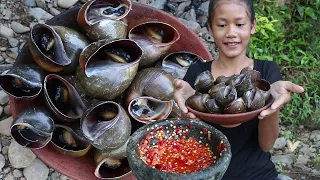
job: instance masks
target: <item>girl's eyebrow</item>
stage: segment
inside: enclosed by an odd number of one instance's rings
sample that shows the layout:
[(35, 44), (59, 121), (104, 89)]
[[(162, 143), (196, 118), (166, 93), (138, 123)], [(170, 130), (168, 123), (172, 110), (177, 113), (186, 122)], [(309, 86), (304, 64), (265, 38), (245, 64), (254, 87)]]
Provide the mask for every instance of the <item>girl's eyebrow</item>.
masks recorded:
[[(237, 20), (235, 21), (246, 19), (246, 17), (238, 17), (234, 19)], [(218, 19), (216, 20), (227, 21), (227, 19), (222, 17), (218, 17), (220, 18), (216, 18)]]

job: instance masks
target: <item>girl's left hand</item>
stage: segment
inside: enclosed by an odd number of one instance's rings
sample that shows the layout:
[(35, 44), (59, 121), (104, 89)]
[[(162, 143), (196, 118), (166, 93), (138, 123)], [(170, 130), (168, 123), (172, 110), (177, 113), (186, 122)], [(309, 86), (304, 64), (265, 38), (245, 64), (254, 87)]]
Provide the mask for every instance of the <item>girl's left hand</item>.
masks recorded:
[(274, 99), (274, 101), (272, 105), (267, 109), (261, 112), (259, 116), (259, 119), (262, 119), (271, 114), (275, 112), (279, 109), (285, 104), (287, 104), (290, 100), (291, 96), (291, 92), (296, 93), (302, 93), (304, 92), (304, 88), (289, 81), (278, 81), (272, 84), (271, 85), (270, 92)]

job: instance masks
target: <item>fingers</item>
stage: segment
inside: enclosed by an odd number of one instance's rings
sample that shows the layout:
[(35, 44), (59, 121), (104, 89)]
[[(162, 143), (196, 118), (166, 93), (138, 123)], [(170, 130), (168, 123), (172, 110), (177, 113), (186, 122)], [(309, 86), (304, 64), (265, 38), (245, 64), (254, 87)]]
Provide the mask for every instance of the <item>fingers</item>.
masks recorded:
[(304, 92), (304, 88), (303, 87), (293, 83), (289, 81), (286, 81), (286, 89), (291, 92), (298, 93), (302, 93)]
[(277, 110), (278, 109), (273, 109), (269, 108), (265, 110), (260, 113), (258, 117), (259, 119), (263, 119), (270, 115), (271, 114), (275, 113)]
[(175, 87), (178, 89), (179, 89), (183, 87), (183, 83), (182, 80), (179, 79), (175, 79), (174, 82)]
[(275, 110), (279, 109), (281, 107), (285, 104), (287, 104), (290, 100), (290, 94), (284, 94), (282, 95), (277, 99), (273, 102), (270, 108), (270, 109)]
[(184, 98), (181, 96), (176, 96), (175, 99), (175, 101), (180, 108), (183, 113), (187, 113), (188, 111), (188, 109), (186, 107)]
[(189, 112), (185, 113), (183, 113), (182, 116), (188, 118), (193, 119), (197, 119), (197, 118), (193, 113)]

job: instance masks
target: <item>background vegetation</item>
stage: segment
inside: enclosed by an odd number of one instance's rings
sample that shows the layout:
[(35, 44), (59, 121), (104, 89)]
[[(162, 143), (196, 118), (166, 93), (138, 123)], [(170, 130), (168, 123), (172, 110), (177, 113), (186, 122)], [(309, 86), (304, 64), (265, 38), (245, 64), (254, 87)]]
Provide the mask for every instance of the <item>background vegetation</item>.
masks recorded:
[(292, 95), (291, 103), (286, 105), (281, 111), (281, 124), (290, 125), (293, 131), (297, 125), (303, 125), (312, 128), (320, 128), (320, 29), (320, 0), (291, 0), (288, 4), (278, 6), (276, 0), (271, 0), (261, 1), (255, 0), (255, 6), (257, 22), (257, 29), (256, 34), (252, 37), (249, 50), (249, 55), (254, 58), (271, 60), (277, 63), (281, 69), (284, 80), (289, 80), (305, 87), (305, 93), (300, 95), (296, 94)]

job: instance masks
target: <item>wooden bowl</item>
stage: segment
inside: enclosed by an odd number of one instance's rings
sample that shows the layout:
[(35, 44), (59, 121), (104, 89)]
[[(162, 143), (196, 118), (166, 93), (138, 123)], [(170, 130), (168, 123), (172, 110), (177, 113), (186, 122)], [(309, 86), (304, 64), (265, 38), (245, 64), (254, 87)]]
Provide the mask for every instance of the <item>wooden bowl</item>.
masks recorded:
[[(133, 3), (132, 9), (128, 15), (129, 28), (140, 22), (153, 20), (157, 20), (171, 24), (178, 30), (181, 35), (180, 39), (171, 48), (168, 53), (181, 50), (185, 50), (190, 51), (199, 55), (206, 59), (212, 60), (212, 56), (200, 38), (185, 25), (175, 17), (162, 11), (143, 4)], [(32, 150), (43, 162), (57, 171), (73, 179), (80, 179), (78, 180), (88, 179), (92, 180), (99, 179), (94, 176), (95, 164), (94, 164), (92, 152), (90, 152), (85, 156), (80, 158), (76, 158), (58, 153), (50, 144), (41, 149)], [(56, 16), (47, 22), (47, 24), (65, 26), (72, 28), (80, 32), (83, 32), (77, 22), (77, 14), (80, 8), (74, 8)], [(16, 117), (21, 112), (27, 108), (32, 107), (41, 107), (45, 106), (44, 101), (43, 92), (38, 97), (30, 101), (14, 99), (10, 96), (10, 104), (13, 117)], [(28, 45), (26, 44), (17, 57), (16, 63), (27, 63), (33, 61), (28, 49)], [(123, 179), (137, 179), (132, 175), (130, 176)]]
[(200, 112), (193, 109), (191, 107), (187, 106), (188, 110), (194, 114), (199, 118), (210, 123), (220, 124), (221, 125), (227, 127), (233, 127), (257, 117), (260, 113), (262, 111), (270, 107), (273, 102), (273, 99), (271, 95), (269, 99), (269, 100), (265, 106), (261, 108), (256, 110), (243, 113), (235, 114), (216, 114)]

